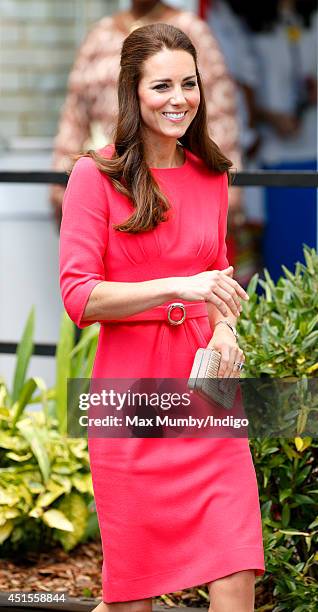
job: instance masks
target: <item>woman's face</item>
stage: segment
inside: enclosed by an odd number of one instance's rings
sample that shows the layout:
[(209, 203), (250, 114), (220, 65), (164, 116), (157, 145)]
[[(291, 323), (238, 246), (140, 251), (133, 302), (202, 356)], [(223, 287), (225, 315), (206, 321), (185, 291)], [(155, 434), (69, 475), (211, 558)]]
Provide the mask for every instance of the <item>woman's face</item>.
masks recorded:
[(173, 138), (177, 139), (183, 136), (197, 113), (200, 101), (200, 92), (197, 80), (194, 60), (190, 54), (183, 50), (173, 50), (163, 49), (144, 62), (142, 75), (138, 87), (139, 104), (143, 126), (148, 136)]

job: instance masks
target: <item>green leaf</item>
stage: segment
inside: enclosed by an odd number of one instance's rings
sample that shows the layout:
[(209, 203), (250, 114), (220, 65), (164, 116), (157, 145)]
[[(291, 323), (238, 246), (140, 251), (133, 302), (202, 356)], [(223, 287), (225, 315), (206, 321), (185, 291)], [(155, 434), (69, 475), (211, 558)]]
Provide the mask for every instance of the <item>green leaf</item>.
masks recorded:
[(7, 519), (9, 519), (14, 518), (20, 515), (20, 511), (16, 508), (14, 508), (7, 506), (2, 506), (0, 509), (0, 525), (4, 525)]
[(8, 431), (0, 431), (0, 448), (5, 449), (15, 450), (17, 452), (22, 451), (26, 451), (28, 448), (28, 443), (19, 435), (12, 434), (12, 430)]
[(283, 527), (287, 527), (289, 523), (290, 519), (290, 506), (289, 508), (288, 504), (284, 504), (282, 512), (282, 525)]
[(14, 527), (14, 521), (12, 520), (7, 520), (4, 524), (0, 526), (0, 544), (4, 544), (3, 543), (10, 535)]
[(72, 481), (74, 488), (75, 488), (81, 493), (89, 493), (94, 496), (94, 492), (93, 490), (91, 473), (83, 474), (79, 474), (72, 475)]
[(22, 435), (28, 442), (38, 462), (39, 467), (42, 473), (44, 481), (47, 482), (49, 478), (50, 472), (50, 461), (45, 446), (46, 439), (47, 435), (45, 431), (39, 429), (31, 423), (29, 419), (25, 419), (18, 422), (17, 426)]
[(80, 542), (85, 542), (88, 540), (95, 539), (98, 535), (100, 536), (99, 524), (97, 515), (96, 511), (92, 512), (89, 512), (88, 518), (85, 530), (82, 537), (81, 536)]
[(34, 307), (32, 307), (25, 326), (22, 337), (17, 349), (17, 355), (16, 364), (13, 381), (12, 401), (16, 402), (23, 387), (30, 359), (33, 352), (34, 319), (35, 312)]
[(84, 377), (89, 378), (91, 378), (92, 371), (96, 352), (98, 341), (98, 336), (97, 334), (91, 343), (87, 357), (87, 362), (86, 367), (84, 371)]
[(202, 597), (207, 601), (209, 602), (210, 600), (209, 596), (206, 592), (199, 588), (197, 590), (199, 594)]
[(272, 505), (272, 500), (268, 500), (262, 505), (261, 510), (262, 516), (263, 518), (267, 517), (270, 518), (270, 514)]
[(286, 277), (294, 283), (295, 278), (293, 274), (282, 264), (282, 269)]
[(307, 268), (310, 274), (314, 276), (315, 272), (313, 264), (313, 259), (309, 250), (305, 247), (303, 251), (304, 251), (304, 256), (306, 263)]
[(312, 332), (313, 331), (315, 326), (318, 325), (318, 313), (317, 315), (313, 317), (311, 321), (308, 321), (308, 333)]
[(307, 337), (303, 340), (302, 347), (303, 350), (307, 350), (310, 347), (314, 345), (318, 342), (318, 330), (316, 330), (305, 336)]
[(71, 359), (72, 357), (71, 370), (71, 378), (77, 378), (84, 377), (84, 370), (88, 352), (90, 351), (91, 346), (97, 343), (99, 333), (99, 329), (96, 324), (83, 329), (82, 329), (80, 338), (79, 342), (75, 345), (70, 354)]
[(300, 494), (294, 494), (293, 498), (293, 502), (297, 502), (299, 504), (314, 504), (316, 503), (315, 500), (310, 497), (306, 495)]
[(14, 489), (9, 487), (8, 489), (0, 489), (0, 504), (3, 505), (13, 506), (19, 502), (19, 498), (17, 493)]
[(67, 379), (71, 377), (71, 352), (74, 346), (75, 330), (74, 324), (68, 316), (66, 312), (64, 312), (61, 319), (60, 338), (57, 346), (56, 357), (56, 408), (59, 430), (60, 434), (66, 434), (67, 430)]
[(307, 546), (307, 550), (309, 551), (311, 547), (311, 546), (312, 537), (311, 536), (307, 536), (306, 535), (305, 540)]
[(42, 517), (44, 512), (42, 507), (34, 507), (29, 513), (28, 515), (29, 517), (37, 519)]
[(9, 406), (12, 402), (9, 393), (8, 389), (3, 378), (1, 376), (0, 379), (0, 405), (1, 409), (5, 409), (4, 408)]
[(295, 535), (301, 535), (306, 536), (310, 535), (309, 533), (295, 530), (289, 529), (291, 530), (283, 529), (279, 529), (279, 532), (290, 536)]
[(250, 297), (255, 294), (255, 293), (259, 278), (259, 274), (257, 273), (255, 273), (250, 280), (247, 288), (246, 291), (249, 296)]
[(13, 428), (15, 427), (17, 422), (20, 418), (25, 408), (32, 396), (36, 387), (36, 382), (34, 378), (32, 378), (27, 381), (19, 392), (19, 397), (16, 401), (12, 408), (12, 412), (13, 416), (12, 424)]
[(61, 486), (66, 494), (70, 493), (72, 488), (72, 482), (70, 477), (63, 475), (55, 473), (53, 468), (52, 476), (51, 477), (53, 481), (54, 481)]
[(58, 507), (69, 520), (73, 527), (73, 533), (67, 533), (59, 532), (56, 534), (63, 546), (64, 550), (68, 551), (75, 547), (79, 543), (85, 532), (88, 518), (88, 510), (87, 505), (83, 499), (78, 493), (72, 492), (71, 494), (64, 497), (59, 504)]
[(57, 487), (55, 491), (48, 491), (39, 496), (36, 501), (36, 506), (41, 508), (50, 506), (56, 499), (65, 493), (65, 491), (63, 487)]
[(72, 524), (61, 510), (55, 509), (50, 509), (42, 514), (42, 519), (48, 526), (52, 528), (56, 528), (63, 531), (70, 532), (70, 533), (74, 531), (74, 528)]
[(286, 489), (284, 489), (280, 490), (279, 495), (279, 501), (282, 503), (286, 498), (291, 497), (292, 493), (292, 492), (290, 488)]
[(45, 419), (49, 426), (49, 423), (48, 404), (49, 392), (47, 386), (44, 380), (40, 377), (34, 377), (33, 379), (35, 382), (37, 387), (40, 391), (40, 399), (45, 416)]
[(13, 460), (14, 461), (18, 462), (22, 462), (26, 461), (32, 457), (32, 453), (30, 452), (23, 455), (19, 455), (13, 452), (7, 452), (6, 457)]
[(318, 515), (317, 517), (313, 522), (309, 524), (309, 528), (311, 528), (318, 527)]

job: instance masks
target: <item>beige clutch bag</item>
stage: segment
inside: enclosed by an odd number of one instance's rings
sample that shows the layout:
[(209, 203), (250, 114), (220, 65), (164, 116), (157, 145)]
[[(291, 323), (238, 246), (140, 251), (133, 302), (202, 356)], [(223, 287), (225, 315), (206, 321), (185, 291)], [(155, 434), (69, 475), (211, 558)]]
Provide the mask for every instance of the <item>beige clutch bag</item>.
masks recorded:
[[(196, 352), (187, 387), (197, 392), (206, 399), (223, 406), (228, 409), (232, 409), (239, 381), (238, 378), (225, 379), (217, 377), (221, 359), (221, 353), (213, 349), (207, 348), (199, 348)], [(223, 392), (220, 388), (220, 383), (225, 383), (225, 389)]]

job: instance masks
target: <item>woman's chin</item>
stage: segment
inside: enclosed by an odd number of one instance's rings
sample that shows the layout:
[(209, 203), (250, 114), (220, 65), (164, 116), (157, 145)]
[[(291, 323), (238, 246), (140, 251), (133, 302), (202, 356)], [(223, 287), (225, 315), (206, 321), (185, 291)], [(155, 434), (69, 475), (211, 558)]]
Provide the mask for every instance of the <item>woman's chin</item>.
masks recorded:
[(183, 136), (184, 135), (186, 131), (188, 126), (179, 126), (175, 125), (177, 126), (172, 126), (168, 129), (162, 130), (161, 133), (162, 136), (179, 138)]

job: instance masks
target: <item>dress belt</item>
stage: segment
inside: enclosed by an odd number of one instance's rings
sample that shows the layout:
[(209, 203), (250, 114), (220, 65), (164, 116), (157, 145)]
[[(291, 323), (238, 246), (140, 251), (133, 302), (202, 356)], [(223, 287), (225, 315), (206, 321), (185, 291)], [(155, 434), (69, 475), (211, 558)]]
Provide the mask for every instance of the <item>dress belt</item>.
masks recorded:
[(153, 320), (162, 320), (167, 322), (172, 325), (179, 325), (183, 323), (186, 318), (195, 318), (204, 316), (208, 316), (206, 302), (187, 303), (177, 302), (173, 302), (163, 306), (159, 306), (133, 315), (115, 320), (108, 320), (100, 323), (104, 324), (117, 323), (117, 324), (129, 322)]

